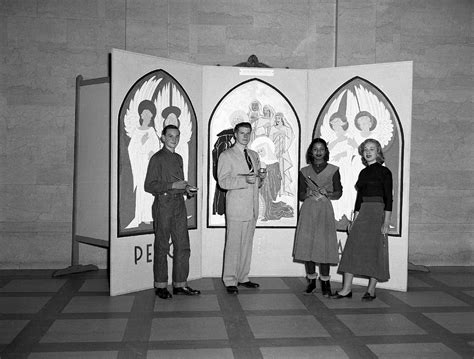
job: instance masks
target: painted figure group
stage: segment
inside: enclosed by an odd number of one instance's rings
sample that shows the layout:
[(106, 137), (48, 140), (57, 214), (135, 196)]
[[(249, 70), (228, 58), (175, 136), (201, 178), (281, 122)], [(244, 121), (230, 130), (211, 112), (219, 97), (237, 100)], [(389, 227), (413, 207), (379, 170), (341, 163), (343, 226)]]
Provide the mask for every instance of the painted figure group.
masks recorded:
[[(365, 167), (360, 173), (355, 186), (357, 190), (353, 220), (340, 262), (339, 257), (334, 213), (332, 201), (337, 201), (343, 193), (339, 168), (329, 162), (329, 149), (324, 139), (316, 138), (310, 144), (306, 153), (307, 166), (299, 170), (298, 187), (298, 197), (302, 204), (296, 231), (293, 255), (294, 260), (305, 264), (308, 283), (305, 293), (310, 294), (316, 290), (318, 279), (323, 296), (339, 299), (352, 297), (351, 285), (354, 276), (369, 278), (368, 288), (361, 300), (368, 301), (375, 299), (375, 288), (378, 281), (389, 280), (387, 236), (392, 208), (392, 176), (390, 170), (383, 165), (384, 159), (380, 143), (373, 139), (367, 139), (357, 148)], [(173, 246), (172, 292), (176, 295), (197, 295), (201, 292), (188, 286), (190, 248), (184, 197), (193, 197), (198, 189), (184, 180), (183, 159), (175, 150), (180, 138), (180, 129), (171, 123), (163, 128), (161, 139), (164, 146), (150, 158), (143, 189), (154, 196), (152, 212), (155, 233), (153, 270), (156, 293), (159, 298), (168, 299), (173, 296), (168, 290), (168, 266), (167, 257), (170, 247), (169, 237)], [(217, 167), (214, 172), (219, 187), (227, 191), (225, 198), (226, 236), (222, 279), (228, 294), (238, 294), (239, 287), (258, 288), (260, 284), (250, 281), (249, 276), (254, 232), (259, 213), (259, 190), (268, 179), (266, 169), (261, 165), (259, 153), (247, 147), (252, 140), (252, 132), (260, 130), (249, 122), (241, 122), (236, 124), (232, 132), (235, 142), (218, 156)], [(330, 282), (330, 267), (339, 264), (338, 272), (343, 274), (343, 288), (332, 294)], [(319, 279), (316, 269), (319, 265)]]

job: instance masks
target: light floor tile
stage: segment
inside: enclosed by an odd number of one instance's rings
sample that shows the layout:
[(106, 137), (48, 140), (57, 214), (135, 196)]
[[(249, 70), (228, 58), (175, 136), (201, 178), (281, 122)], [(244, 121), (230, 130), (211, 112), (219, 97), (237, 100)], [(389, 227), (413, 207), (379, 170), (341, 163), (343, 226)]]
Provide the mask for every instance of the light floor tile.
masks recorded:
[(367, 345), (369, 348), (377, 357), (382, 359), (387, 358), (394, 358), (413, 359), (424, 358), (428, 359), (435, 358), (446, 358), (447, 359), (462, 358), (448, 347), (441, 343), (399, 343), (397, 344), (375, 344)]
[(446, 293), (438, 291), (427, 291), (423, 292), (391, 292), (391, 294), (407, 304), (413, 307), (427, 307), (450, 306), (467, 306), (469, 305), (457, 299)]
[(149, 341), (165, 341), (188, 340), (195, 340), (226, 339), (228, 338), (223, 319), (219, 317), (200, 317), (198, 318), (156, 318), (152, 320), (152, 323), (150, 337)]
[(71, 299), (68, 305), (64, 308), (63, 313), (99, 313), (122, 312), (130, 312), (134, 301), (135, 296), (118, 296), (114, 297), (104, 296), (79, 296)]
[(204, 290), (208, 290), (210, 291), (215, 290), (214, 284), (212, 278), (201, 278), (203, 279), (199, 279), (188, 281), (188, 285), (194, 289), (197, 289), (202, 291)]
[(474, 333), (474, 312), (451, 312), (449, 313), (422, 313), (426, 316), (440, 325), (447, 329), (452, 333), (461, 334)]
[(29, 320), (0, 320), (0, 344), (7, 344), (11, 342), (24, 328), (28, 324)]
[(390, 335), (414, 335), (427, 334), (424, 330), (419, 327), (400, 314), (352, 314), (348, 315), (335, 315), (357, 336), (367, 336)]
[(127, 319), (65, 319), (61, 320), (56, 320), (40, 341), (42, 343), (55, 343), (78, 342), (117, 342), (122, 341), (127, 322)]
[(206, 295), (202, 294), (198, 296), (173, 296), (172, 300), (163, 300), (158, 297), (155, 301), (154, 311), (157, 312), (189, 311), (220, 311), (220, 307), (216, 295)]
[(307, 316), (248, 316), (247, 319), (253, 333), (256, 338), (281, 338), (314, 337), (329, 337), (329, 334), (317, 320), (315, 317), (309, 315)]
[(28, 359), (114, 359), (118, 357), (118, 351), (90, 351), (88, 352), (51, 352), (31, 353), (28, 357)]
[(245, 310), (305, 310), (306, 308), (302, 302), (298, 298), (295, 294), (250, 294), (242, 295), (238, 297), (242, 307)]
[(447, 274), (435, 273), (431, 273), (431, 277), (436, 280), (441, 282), (448, 286), (453, 287), (474, 287), (474, 275), (471, 273), (465, 273)]
[(210, 348), (208, 349), (188, 349), (166, 350), (152, 350), (148, 351), (146, 358), (151, 359), (164, 359), (162, 358), (171, 359), (182, 359), (186, 358), (201, 359), (234, 359), (232, 349), (228, 348)]
[(260, 348), (260, 350), (264, 359), (289, 359), (287, 358), (296, 359), (311, 359), (315, 358), (328, 359), (342, 359), (349, 358), (343, 350), (338, 346), (316, 346), (312, 347), (306, 346), (300, 347), (264, 347)]
[(84, 283), (81, 287), (79, 291), (82, 292), (86, 291), (91, 292), (109, 292), (109, 283), (108, 279), (102, 278), (98, 279), (86, 279)]
[(36, 313), (49, 301), (51, 297), (0, 297), (0, 313), (4, 314), (21, 313)]
[(0, 288), (0, 292), (56, 292), (63, 286), (66, 281), (62, 279), (15, 279), (7, 283), (4, 287)]

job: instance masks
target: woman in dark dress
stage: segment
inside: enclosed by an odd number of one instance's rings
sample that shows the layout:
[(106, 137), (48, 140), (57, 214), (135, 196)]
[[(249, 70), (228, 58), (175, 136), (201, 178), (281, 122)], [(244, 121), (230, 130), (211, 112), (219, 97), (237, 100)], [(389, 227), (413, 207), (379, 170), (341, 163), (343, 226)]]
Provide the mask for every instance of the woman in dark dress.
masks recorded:
[(339, 199), (342, 194), (342, 187), (338, 167), (328, 163), (329, 153), (326, 142), (320, 138), (316, 138), (311, 143), (307, 151), (306, 158), (308, 165), (300, 170), (298, 181), (298, 199), (303, 202), (301, 209), (296, 231), (294, 254), (295, 260), (305, 262), (308, 284), (305, 294), (311, 294), (316, 288), (316, 280), (318, 276), (316, 272), (316, 265), (319, 264), (319, 277), (322, 293), (325, 297), (331, 297), (330, 276), (330, 265), (337, 265), (338, 260), (337, 241), (334, 212), (331, 201)]
[(355, 206), (354, 221), (343, 252), (338, 270), (344, 277), (343, 288), (332, 297), (336, 299), (352, 297), (352, 282), (354, 276), (369, 278), (368, 288), (361, 300), (370, 301), (376, 298), (375, 289), (377, 282), (383, 282), (389, 279), (388, 247), (387, 238), (392, 208), (392, 175), (390, 170), (383, 166), (384, 158), (380, 143), (373, 139), (367, 139), (358, 148), (363, 163), (366, 167), (360, 172), (356, 187), (358, 192)]

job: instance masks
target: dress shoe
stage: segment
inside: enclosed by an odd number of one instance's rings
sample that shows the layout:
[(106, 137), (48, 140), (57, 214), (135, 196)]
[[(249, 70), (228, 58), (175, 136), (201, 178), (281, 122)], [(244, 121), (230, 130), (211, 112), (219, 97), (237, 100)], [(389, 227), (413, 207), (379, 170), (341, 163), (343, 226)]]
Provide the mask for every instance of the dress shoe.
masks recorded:
[(336, 299), (348, 298), (352, 298), (352, 291), (345, 295), (338, 294), (337, 290), (333, 296), (331, 296), (331, 298)]
[(362, 296), (361, 300), (364, 301), (372, 301), (377, 298), (376, 297), (375, 292), (373, 296), (371, 295), (369, 295), (371, 294), (367, 292)]
[(172, 297), (171, 293), (169, 292), (167, 288), (156, 288), (155, 292), (158, 297), (162, 299), (171, 299)]
[(259, 286), (259, 284), (249, 281), (245, 282), (239, 282), (238, 285), (241, 286), (248, 288), (258, 288)]
[(308, 295), (313, 293), (316, 289), (316, 279), (308, 279), (309, 281), (308, 285), (306, 289), (303, 294), (308, 294)]
[(183, 286), (185, 287), (173, 287), (173, 294), (176, 295), (185, 295), (190, 296), (199, 295), (200, 293), (200, 291), (199, 290), (195, 290), (188, 286)]
[(229, 294), (238, 294), (239, 291), (238, 290), (237, 286), (227, 286), (226, 289)]

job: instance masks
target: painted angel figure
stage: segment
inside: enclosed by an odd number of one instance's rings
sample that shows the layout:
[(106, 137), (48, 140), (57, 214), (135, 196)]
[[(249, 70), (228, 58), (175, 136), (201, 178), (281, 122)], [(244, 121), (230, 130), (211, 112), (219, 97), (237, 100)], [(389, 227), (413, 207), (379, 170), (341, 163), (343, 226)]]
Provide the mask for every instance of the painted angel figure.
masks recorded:
[(277, 112), (275, 115), (275, 119), (273, 125), (270, 130), (269, 136), (275, 145), (275, 154), (279, 161), (282, 180), (282, 184), (279, 195), (292, 195), (294, 194), (291, 188), (292, 180), (290, 171), (293, 166), (293, 163), (289, 153), (289, 149), (293, 142), (295, 135), (289, 123), (282, 112)]
[(161, 133), (162, 129), (166, 126), (171, 124), (177, 126), (180, 131), (180, 141), (175, 151), (183, 157), (183, 170), (186, 181), (188, 178), (189, 149), (189, 141), (191, 140), (192, 132), (191, 112), (185, 98), (173, 84), (166, 84), (156, 98), (155, 105), (158, 110), (161, 114), (162, 121), (157, 122), (157, 133)]
[(144, 84), (131, 101), (124, 118), (126, 134), (130, 137), (130, 142), (128, 146), (128, 152), (131, 165), (133, 180), (133, 188), (135, 192), (135, 208), (134, 217), (126, 228), (128, 229), (137, 227), (142, 223), (149, 223), (153, 221), (151, 210), (154, 198), (151, 194), (144, 191), (144, 183), (149, 160), (153, 154), (159, 150), (160, 146), (160, 141), (155, 129), (154, 121), (156, 114), (156, 108), (153, 102), (145, 98), (150, 98), (153, 91), (158, 82), (152, 79)]
[(388, 145), (393, 136), (393, 124), (388, 110), (376, 94), (361, 84), (357, 84), (346, 88), (333, 100), (323, 118), (323, 122), (321, 126), (321, 136), (327, 140), (330, 153), (329, 161), (340, 168), (341, 180), (343, 187), (343, 195), (339, 200), (333, 202), (333, 206), (336, 220), (340, 222), (343, 229), (351, 217), (357, 193), (354, 187), (360, 172), (364, 167), (358, 153), (358, 145), (369, 137), (377, 139), (383, 147)]

